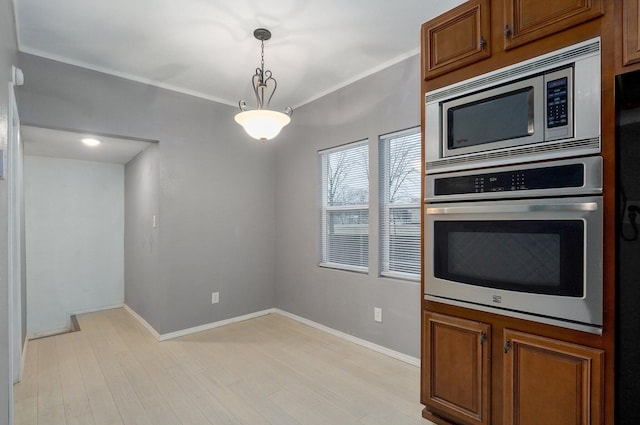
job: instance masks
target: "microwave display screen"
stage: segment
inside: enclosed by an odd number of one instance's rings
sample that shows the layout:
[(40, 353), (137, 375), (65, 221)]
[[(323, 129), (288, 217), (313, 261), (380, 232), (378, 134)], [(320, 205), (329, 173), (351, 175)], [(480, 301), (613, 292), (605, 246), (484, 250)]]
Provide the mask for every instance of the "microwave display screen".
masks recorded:
[(522, 292), (582, 297), (584, 292), (583, 288), (584, 224), (582, 220), (554, 220), (550, 221), (530, 220), (500, 220), (496, 221), (435, 221), (434, 226), (434, 272), (436, 277), (444, 279), (478, 286)]
[(529, 136), (534, 133), (534, 87), (526, 87), (521, 89), (502, 94), (475, 102), (449, 108), (447, 112), (448, 134), (448, 148), (452, 150), (460, 148), (485, 144)]
[(567, 77), (562, 78), (547, 82), (547, 128), (551, 128), (560, 127), (568, 125), (568, 81)]

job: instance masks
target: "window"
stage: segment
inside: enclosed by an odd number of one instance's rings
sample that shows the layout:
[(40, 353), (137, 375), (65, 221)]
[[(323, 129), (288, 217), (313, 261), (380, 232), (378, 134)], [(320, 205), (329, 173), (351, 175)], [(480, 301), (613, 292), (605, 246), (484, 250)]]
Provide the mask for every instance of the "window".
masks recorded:
[(421, 259), (420, 254), (420, 233), (421, 213), (420, 209), (421, 193), (421, 139), (420, 127), (380, 137), (380, 194), (381, 212), (380, 216), (381, 254), (381, 275), (417, 280), (420, 276)]
[(364, 272), (368, 271), (369, 237), (368, 223), (369, 219), (369, 150), (367, 141), (359, 142), (320, 152), (322, 174), (321, 265), (325, 266)]

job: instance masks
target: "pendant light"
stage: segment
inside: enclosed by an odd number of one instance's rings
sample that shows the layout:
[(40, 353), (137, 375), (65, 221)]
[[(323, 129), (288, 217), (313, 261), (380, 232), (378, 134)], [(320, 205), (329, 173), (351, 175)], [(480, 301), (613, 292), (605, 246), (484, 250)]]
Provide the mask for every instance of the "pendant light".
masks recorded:
[(264, 63), (264, 41), (271, 39), (271, 32), (263, 28), (259, 28), (254, 31), (254, 37), (261, 41), (261, 61), (260, 66), (256, 70), (251, 81), (256, 99), (257, 109), (253, 110), (247, 110), (245, 101), (240, 99), (239, 104), (240, 112), (235, 117), (235, 121), (242, 126), (250, 136), (263, 142), (271, 139), (275, 137), (279, 134), (283, 127), (290, 123), (293, 110), (291, 106), (285, 108), (284, 113), (268, 109), (271, 100), (277, 88), (277, 82), (270, 70), (265, 70)]

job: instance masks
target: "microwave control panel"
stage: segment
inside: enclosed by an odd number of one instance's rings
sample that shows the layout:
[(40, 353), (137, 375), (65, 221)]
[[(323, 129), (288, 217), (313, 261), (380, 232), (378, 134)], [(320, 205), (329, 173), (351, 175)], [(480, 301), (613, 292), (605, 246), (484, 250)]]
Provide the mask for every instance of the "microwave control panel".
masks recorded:
[(563, 77), (546, 83), (547, 109), (546, 114), (547, 121), (546, 128), (554, 128), (568, 125), (568, 116), (569, 110), (568, 105), (569, 101), (568, 90), (568, 77)]
[(574, 137), (574, 123), (573, 117), (574, 113), (573, 96), (574, 87), (573, 84), (573, 67), (569, 67), (550, 72), (544, 74), (544, 110), (542, 111), (544, 123), (545, 141), (559, 140)]
[(438, 177), (434, 179), (434, 195), (439, 196), (467, 194), (491, 192), (518, 191), (581, 187), (584, 183), (584, 164), (570, 164), (547, 167), (494, 172), (449, 177)]

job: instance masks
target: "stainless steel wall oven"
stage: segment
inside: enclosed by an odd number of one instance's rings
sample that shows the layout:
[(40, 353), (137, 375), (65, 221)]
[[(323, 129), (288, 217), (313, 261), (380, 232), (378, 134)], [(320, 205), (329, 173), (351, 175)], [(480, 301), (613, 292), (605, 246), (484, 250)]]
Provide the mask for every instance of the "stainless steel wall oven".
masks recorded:
[(527, 319), (595, 333), (601, 333), (603, 317), (602, 308), (602, 158), (597, 156), (541, 163), (432, 175), (427, 176), (425, 182), (424, 252), (425, 258), (425, 299)]

